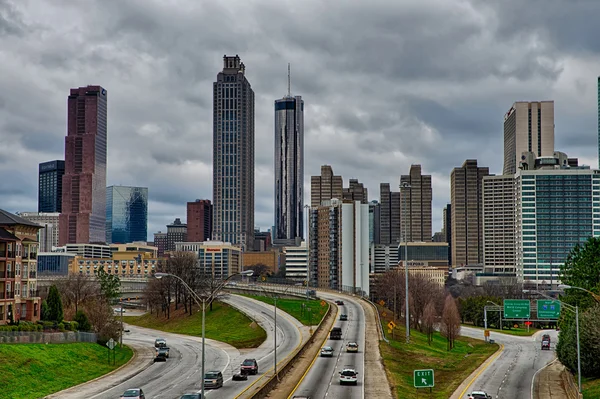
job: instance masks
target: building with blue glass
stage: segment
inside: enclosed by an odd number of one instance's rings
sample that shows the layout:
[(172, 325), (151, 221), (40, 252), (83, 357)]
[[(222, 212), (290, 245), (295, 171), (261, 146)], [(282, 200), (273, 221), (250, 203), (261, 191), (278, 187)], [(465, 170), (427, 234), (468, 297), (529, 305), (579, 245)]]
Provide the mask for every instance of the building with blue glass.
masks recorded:
[(106, 191), (106, 241), (108, 244), (115, 243), (129, 243), (137, 241), (147, 241), (148, 201), (148, 189), (144, 187), (114, 186), (109, 186)]
[(63, 176), (65, 173), (65, 161), (61, 160), (56, 160), (52, 161), (46, 162), (39, 164), (39, 175), (38, 198), (38, 212), (51, 213), (60, 213), (62, 210), (62, 184)]
[(531, 153), (523, 155), (522, 168), (515, 174), (516, 186), (516, 223), (515, 236), (516, 246), (515, 251), (517, 275), (523, 282), (533, 284), (540, 289), (555, 287), (559, 284), (560, 267), (564, 264), (567, 256), (575, 245), (585, 243), (591, 236), (600, 236), (600, 171), (584, 166), (569, 166), (568, 159), (564, 153), (555, 152), (554, 156), (537, 158)]

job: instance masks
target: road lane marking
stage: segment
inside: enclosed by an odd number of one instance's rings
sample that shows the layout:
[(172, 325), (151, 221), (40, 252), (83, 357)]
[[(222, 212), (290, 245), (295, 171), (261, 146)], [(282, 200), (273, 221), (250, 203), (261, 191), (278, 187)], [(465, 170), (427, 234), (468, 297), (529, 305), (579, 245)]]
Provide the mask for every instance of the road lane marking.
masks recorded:
[(493, 355), (489, 358), (481, 369), (472, 379), (460, 394), (459, 399), (462, 399), (465, 395), (467, 391), (474, 382), (482, 373), (484, 371), (496, 360), (503, 351), (504, 349), (504, 344), (500, 344), (500, 349)]

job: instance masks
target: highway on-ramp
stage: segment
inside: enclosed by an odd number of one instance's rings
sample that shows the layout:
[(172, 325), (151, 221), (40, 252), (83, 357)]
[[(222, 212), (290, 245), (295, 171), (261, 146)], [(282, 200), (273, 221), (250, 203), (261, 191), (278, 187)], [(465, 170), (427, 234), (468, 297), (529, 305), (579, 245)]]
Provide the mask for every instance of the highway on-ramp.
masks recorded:
[[(484, 391), (495, 399), (523, 399), (530, 398), (534, 375), (555, 358), (555, 346), (558, 340), (557, 332), (551, 329), (543, 332), (551, 335), (551, 350), (541, 350), (541, 341), (542, 331), (530, 337), (522, 337), (492, 332), (490, 338), (499, 344), (505, 345), (502, 353), (479, 374), (460, 398), (461, 399), (467, 398), (468, 393), (475, 391)], [(483, 339), (483, 330), (461, 326), (461, 335), (479, 339)]]
[[(356, 398), (364, 398), (364, 371), (365, 329), (365, 317), (363, 308), (356, 300), (350, 299), (346, 296), (338, 296), (331, 294), (319, 292), (319, 297), (330, 300), (344, 300), (344, 305), (338, 306), (338, 320), (334, 323), (334, 327), (342, 327), (342, 340), (326, 340), (325, 345), (333, 347), (334, 351), (333, 357), (317, 357), (309, 370), (293, 394), (299, 396), (306, 396), (312, 399), (335, 398), (351, 399)], [(343, 367), (348, 365), (353, 367), (358, 373), (358, 382), (356, 386), (348, 385), (340, 385), (339, 374)], [(359, 353), (346, 353), (346, 346), (347, 342), (356, 342), (359, 346)], [(339, 321), (339, 315), (344, 313), (348, 315), (348, 321)]]

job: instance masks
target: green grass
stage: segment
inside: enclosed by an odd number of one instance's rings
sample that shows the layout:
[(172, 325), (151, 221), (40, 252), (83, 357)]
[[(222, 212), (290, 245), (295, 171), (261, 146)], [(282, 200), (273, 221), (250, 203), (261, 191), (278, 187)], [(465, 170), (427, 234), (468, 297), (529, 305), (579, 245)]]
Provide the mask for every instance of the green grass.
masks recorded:
[[(213, 310), (206, 310), (205, 330), (207, 338), (227, 343), (237, 348), (256, 348), (266, 339), (266, 333), (260, 326), (245, 315), (225, 303), (219, 302), (213, 302)], [(202, 313), (194, 310), (193, 315), (185, 314), (181, 305), (177, 311), (172, 308), (169, 320), (161, 313), (159, 317), (155, 314), (145, 314), (141, 316), (124, 316), (124, 322), (134, 325), (163, 331), (201, 337)]]
[[(516, 328), (512, 327), (511, 329), (504, 329), (502, 330), (488, 327), (488, 331), (489, 330), (493, 332), (516, 336), (532, 336), (537, 332), (542, 330), (536, 328), (530, 327), (529, 332), (527, 327), (521, 328), (523, 327)], [(472, 328), (481, 329), (483, 332), (484, 328), (483, 327), (475, 326), (465, 322), (464, 326)]]
[(600, 398), (600, 379), (588, 379), (582, 378), (583, 394), (583, 399), (595, 399)]
[[(277, 308), (282, 310), (298, 320), (304, 325), (318, 325), (327, 312), (329, 305), (326, 301), (325, 306), (321, 306), (321, 300), (315, 300), (293, 299), (281, 298), (277, 300)], [(274, 299), (270, 297), (249, 295), (242, 295), (244, 296), (258, 300), (271, 305), (274, 305)], [(312, 312), (303, 311), (302, 304), (306, 304), (306, 308), (310, 308)]]
[[(428, 344), (426, 335), (411, 329), (411, 343), (407, 345), (404, 341), (405, 329), (400, 327), (395, 329), (394, 333), (396, 340), (391, 339), (391, 334), (387, 334), (387, 325), (389, 319), (382, 318), (382, 324), (386, 335), (390, 340), (389, 345), (383, 341), (380, 342), (380, 349), (383, 361), (397, 398), (407, 399), (416, 398), (448, 398), (466, 378), (498, 349), (498, 344), (487, 344), (482, 341), (465, 337), (461, 337), (455, 341), (455, 346), (451, 351), (447, 351), (447, 340), (438, 333), (434, 334), (431, 345)], [(414, 369), (433, 369), (435, 374), (435, 386), (431, 393), (426, 389), (421, 389), (417, 392), (413, 384), (413, 373)]]
[(115, 365), (108, 364), (108, 348), (95, 343), (66, 343), (62, 344), (0, 344), (0, 381), (2, 385), (1, 398), (36, 399), (93, 379), (112, 371), (128, 361), (132, 356), (132, 350), (125, 346), (121, 349), (115, 347)]

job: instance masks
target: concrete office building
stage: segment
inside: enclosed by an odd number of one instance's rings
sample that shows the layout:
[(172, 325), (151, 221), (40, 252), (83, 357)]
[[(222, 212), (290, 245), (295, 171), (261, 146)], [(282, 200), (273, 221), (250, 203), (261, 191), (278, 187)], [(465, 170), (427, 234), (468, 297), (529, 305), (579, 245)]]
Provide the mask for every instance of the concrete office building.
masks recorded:
[(107, 196), (106, 201), (106, 241), (108, 244), (115, 243), (127, 243), (137, 241), (147, 241), (148, 211), (148, 188), (144, 187), (114, 186), (109, 186), (106, 191)]
[(454, 168), (451, 174), (451, 187), (452, 253), (452, 261), (451, 266), (458, 266), (479, 264), (483, 262), (483, 230), (482, 183), (483, 177), (489, 175), (489, 167), (477, 167), (477, 160), (466, 160), (461, 167)]
[(485, 176), (482, 182), (483, 224), (483, 263), (486, 268), (492, 268), (502, 274), (506, 269), (510, 269), (514, 272), (516, 262), (515, 253), (515, 235), (516, 221), (515, 216), (516, 196), (514, 175), (501, 175), (497, 176)]
[[(407, 246), (402, 242), (396, 249), (398, 256), (398, 266), (404, 267), (404, 262), (407, 258), (409, 267), (442, 267), (448, 270), (448, 264), (447, 260), (448, 256), (448, 243), (428, 242), (408, 242)], [(405, 252), (407, 252), (408, 257), (405, 258)]]
[(200, 272), (210, 275), (215, 279), (224, 279), (231, 275), (242, 271), (242, 252), (240, 248), (231, 244), (217, 241), (202, 242), (198, 247), (198, 267)]
[(364, 184), (359, 182), (358, 179), (349, 179), (349, 188), (343, 188), (342, 199), (345, 201), (358, 201), (364, 204), (368, 204), (368, 191)]
[(583, 166), (573, 168), (568, 166), (568, 158), (564, 153), (556, 152), (553, 157), (536, 157), (531, 153), (527, 154), (526, 159), (522, 162), (523, 168), (515, 175), (517, 196), (516, 211), (516, 253), (517, 277), (526, 283), (531, 283), (540, 289), (555, 289), (559, 283), (560, 268), (573, 247), (578, 244), (583, 245), (589, 237), (600, 237), (600, 171)]
[(175, 242), (188, 242), (187, 231), (187, 224), (181, 222), (180, 218), (176, 218), (172, 224), (165, 226), (167, 227), (166, 240), (166, 246), (165, 251), (175, 251)]
[(212, 232), (213, 208), (210, 200), (204, 199), (198, 199), (194, 202), (187, 202), (187, 240), (191, 242), (201, 242), (210, 240), (212, 237)]
[(397, 246), (392, 246), (380, 244), (371, 244), (370, 249), (370, 255), (371, 273), (384, 273), (392, 269), (397, 267), (398, 261), (398, 251)]
[(378, 201), (374, 200), (369, 203), (369, 240), (370, 244), (380, 244), (380, 218), (381, 220), (380, 213), (381, 209), (380, 205)]
[(504, 162), (503, 175), (509, 175), (516, 173), (523, 152), (533, 152), (537, 157), (553, 156), (554, 150), (554, 101), (540, 101), (538, 102), (515, 102), (510, 109), (505, 115), (504, 120)]
[(31, 212), (23, 212), (18, 214), (21, 217), (42, 226), (42, 227), (38, 232), (39, 252), (51, 252), (53, 248), (59, 246), (59, 213)]
[(54, 248), (53, 252), (62, 253), (69, 253), (74, 254), (83, 258), (93, 258), (97, 259), (110, 258), (112, 257), (112, 251), (110, 245), (94, 244), (68, 244), (64, 246)]
[(328, 201), (323, 201), (321, 206), (312, 208), (311, 213), (310, 235), (311, 239), (310, 256), (311, 269), (315, 261), (316, 264), (316, 274), (311, 270), (311, 275), (317, 278), (311, 282), (311, 286), (315, 286), (339, 290), (343, 290), (347, 292), (364, 292), (367, 296), (369, 292), (369, 206), (358, 201), (351, 203), (344, 203), (336, 198)]
[(49, 277), (67, 277), (71, 272), (72, 264), (77, 256), (76, 254), (72, 253), (44, 252), (40, 252), (38, 255), (38, 278)]
[(65, 140), (65, 172), (63, 179), (62, 212), (60, 216), (60, 231), (59, 244), (82, 243), (104, 243), (106, 239), (106, 177), (107, 155), (107, 91), (98, 85), (71, 89), (68, 99), (68, 117), (67, 136)]
[(154, 233), (154, 235), (153, 246), (157, 247), (158, 251), (158, 255), (159, 257), (164, 255), (167, 251), (167, 233), (164, 233), (160, 231), (156, 233)]
[(304, 237), (303, 229), (304, 225), (304, 140), (304, 102), (301, 96), (291, 96), (288, 73), (288, 94), (281, 99), (275, 100), (275, 139), (274, 168), (275, 210), (273, 242), (278, 245), (297, 245)]
[(298, 246), (290, 246), (282, 248), (285, 261), (286, 273), (286, 278), (289, 279), (300, 282), (306, 281), (308, 277), (308, 249), (306, 241), (304, 241)]
[(217, 80), (213, 84), (213, 236), (214, 240), (229, 242), (245, 250), (253, 248), (254, 222), (254, 170), (255, 124), (254, 93), (245, 75), (245, 66), (237, 56), (223, 56), (223, 70), (217, 74)]
[(451, 218), (452, 212), (452, 204), (447, 204), (443, 211), (443, 228), (442, 230), (444, 234), (445, 239), (444, 241), (448, 243), (448, 257), (449, 265), (452, 265), (452, 222)]
[(380, 183), (380, 225), (379, 236), (380, 244), (385, 245), (397, 245), (401, 240), (401, 199), (400, 192), (391, 191), (389, 183)]
[(334, 176), (331, 165), (321, 165), (321, 176), (311, 176), (311, 207), (317, 207), (321, 205), (322, 201), (327, 201), (335, 198), (341, 200), (343, 197), (343, 180), (342, 176)]
[(61, 160), (56, 160), (52, 161), (46, 162), (39, 164), (39, 176), (38, 199), (38, 212), (43, 213), (60, 213), (62, 210), (62, 188), (63, 178), (65, 171), (65, 161)]
[[(401, 218), (401, 231), (403, 236), (406, 235), (405, 240), (409, 241), (431, 241), (432, 235), (432, 188), (431, 175), (422, 175), (421, 170), (421, 165), (411, 165), (410, 171), (409, 175), (401, 175), (400, 184), (401, 207), (402, 211)], [(410, 188), (401, 186), (404, 184), (409, 184)]]

